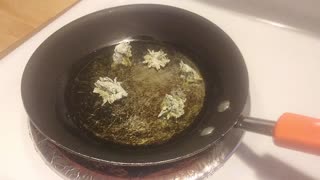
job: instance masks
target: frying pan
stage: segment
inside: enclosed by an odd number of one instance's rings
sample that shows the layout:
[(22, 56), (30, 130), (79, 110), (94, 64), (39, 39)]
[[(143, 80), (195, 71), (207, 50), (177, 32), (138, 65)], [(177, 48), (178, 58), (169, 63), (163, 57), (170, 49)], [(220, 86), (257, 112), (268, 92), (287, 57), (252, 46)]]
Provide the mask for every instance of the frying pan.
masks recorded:
[[(162, 164), (176, 161), (193, 156), (205, 150), (216, 143), (231, 129), (236, 127), (268, 135), (273, 135), (276, 144), (315, 153), (320, 153), (320, 120), (288, 113), (283, 115), (277, 123), (260, 119), (241, 116), (248, 96), (248, 73), (241, 53), (231, 38), (216, 25), (204, 18), (191, 12), (170, 6), (141, 4), (117, 7), (100, 11), (83, 17), (70, 23), (56, 32), (43, 42), (30, 59), (23, 74), (22, 83), (22, 97), (25, 108), (32, 122), (38, 130), (58, 146), (72, 153), (83, 157), (116, 165), (139, 166)], [(196, 123), (182, 135), (167, 143), (157, 146), (139, 148), (121, 147), (110, 144), (98, 143), (87, 137), (71, 122), (65, 118), (65, 106), (63, 96), (67, 83), (70, 78), (70, 71), (82, 57), (96, 50), (116, 43), (122, 40), (137, 37), (146, 37), (171, 44), (192, 53), (195, 57), (194, 62), (202, 73), (206, 86), (206, 95), (204, 105)]]

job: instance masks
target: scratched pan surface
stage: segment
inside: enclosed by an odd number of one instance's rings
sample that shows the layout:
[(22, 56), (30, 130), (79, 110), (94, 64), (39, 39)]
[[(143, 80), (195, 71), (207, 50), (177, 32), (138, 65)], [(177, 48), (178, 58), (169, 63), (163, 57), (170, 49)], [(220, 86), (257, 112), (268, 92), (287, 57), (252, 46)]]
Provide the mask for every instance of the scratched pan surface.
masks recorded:
[[(130, 42), (131, 49), (130, 66), (118, 65), (113, 64), (113, 55), (115, 46), (111, 46), (97, 50), (82, 59), (78, 66), (73, 68), (70, 80), (66, 88), (65, 99), (67, 117), (86, 133), (102, 141), (109, 142), (115, 144), (131, 146), (152, 146), (162, 144), (182, 134), (197, 120), (197, 116), (202, 109), (205, 93), (205, 88), (204, 81), (200, 79), (195, 82), (188, 82), (184, 79), (180, 69), (180, 63), (183, 62), (188, 64), (196, 70), (196, 67), (190, 58), (180, 51), (166, 43), (149, 40), (136, 39)], [(95, 82), (101, 77), (107, 77), (118, 80), (128, 95), (112, 103), (107, 103), (103, 104), (103, 99), (97, 94), (92, 91), (95, 89)], [(162, 102), (166, 94), (179, 94), (186, 100), (183, 109), (183, 114), (177, 118), (168, 118), (164, 116), (159, 117), (159, 113), (161, 112)], [(161, 50), (167, 54), (167, 58), (171, 60), (164, 68), (157, 70), (154, 68), (150, 68), (142, 62), (145, 54), (148, 54), (148, 48), (156, 51)]]
[[(129, 5), (104, 10), (88, 15), (72, 22), (59, 30), (42, 43), (32, 56), (25, 69), (22, 80), (22, 96), (25, 108), (36, 128), (57, 145), (75, 154), (91, 159), (116, 165), (139, 166), (162, 164), (177, 161), (199, 153), (211, 146), (232, 128), (241, 115), (248, 95), (248, 73), (242, 55), (234, 43), (221, 29), (211, 22), (200, 16), (184, 10), (172, 7), (160, 5)], [(104, 47), (111, 46), (127, 38), (152, 40), (160, 42), (164, 42), (191, 54), (193, 63), (197, 66), (203, 77), (206, 89), (205, 99), (202, 109), (195, 122), (182, 134), (160, 145), (139, 147), (123, 146), (98, 141), (80, 130), (74, 123), (66, 118), (65, 90), (70, 79), (72, 70), (80, 61), (84, 57), (91, 53)], [(222, 101), (230, 101), (230, 108), (224, 112), (218, 112), (217, 108)], [(212, 134), (204, 135), (202, 130), (214, 128)]]

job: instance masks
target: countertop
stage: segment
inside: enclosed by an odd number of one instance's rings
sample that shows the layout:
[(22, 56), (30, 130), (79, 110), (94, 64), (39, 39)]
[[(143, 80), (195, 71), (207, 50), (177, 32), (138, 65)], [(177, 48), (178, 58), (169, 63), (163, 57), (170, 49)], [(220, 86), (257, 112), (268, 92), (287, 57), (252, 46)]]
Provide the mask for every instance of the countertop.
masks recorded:
[(0, 0), (0, 26), (3, 28), (0, 28), (0, 59), (13, 49), (20, 45), (21, 41), (22, 42), (34, 34), (56, 17), (63, 13), (79, 0), (57, 0), (53, 1), (33, 0), (26, 1), (24, 0)]
[[(35, 150), (29, 135), (28, 122), (28, 117), (23, 107), (20, 91), (21, 78), (23, 70), (29, 58), (39, 45), (49, 36), (64, 25), (82, 16), (101, 9), (127, 4), (142, 3), (155, 3), (171, 5), (189, 10), (207, 18), (222, 28), (235, 42), (243, 54), (249, 72), (251, 103), (251, 116), (275, 120), (284, 112), (293, 112), (316, 117), (320, 117), (320, 70), (320, 41), (319, 37), (308, 35), (298, 31), (293, 31), (285, 28), (279, 24), (274, 25), (262, 21), (257, 18), (237, 13), (220, 8), (202, 1), (162, 0), (129, 0), (108, 1), (98, 0), (83, 0), (69, 10), (1, 60), (0, 65), (0, 82), (2, 83), (0, 91), (0, 115), (2, 122), (0, 139), (2, 143), (0, 150), (0, 157), (2, 161), (0, 169), (0, 179), (9, 180), (31, 179), (36, 180), (57, 180), (62, 179), (45, 164)], [(292, 179), (303, 180), (320, 179), (319, 163), (320, 157), (291, 150), (280, 148), (274, 145), (270, 137), (250, 133), (246, 133), (242, 143), (234, 155), (215, 173), (209, 179), (215, 179), (232, 180), (236, 179), (255, 180), (275, 180)]]

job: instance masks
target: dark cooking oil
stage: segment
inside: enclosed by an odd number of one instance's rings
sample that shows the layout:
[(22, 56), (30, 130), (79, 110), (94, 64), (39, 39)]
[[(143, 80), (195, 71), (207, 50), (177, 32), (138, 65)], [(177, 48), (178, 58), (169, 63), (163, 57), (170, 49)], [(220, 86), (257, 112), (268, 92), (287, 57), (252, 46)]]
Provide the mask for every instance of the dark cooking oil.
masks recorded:
[[(203, 80), (195, 83), (186, 83), (180, 76), (180, 68), (179, 64), (181, 60), (197, 71), (201, 75), (197, 68), (190, 58), (179, 51), (170, 45), (151, 41), (134, 41), (130, 43), (132, 47), (132, 66), (127, 67), (122, 65), (116, 66), (112, 66), (112, 57), (115, 46), (107, 47), (96, 51), (84, 58), (85, 64), (78, 70), (73, 75), (68, 85), (66, 96), (66, 101), (69, 113), (68, 115), (77, 126), (100, 139), (119, 144), (128, 145), (148, 145), (161, 144), (169, 140), (182, 132), (191, 125), (200, 111), (203, 105), (205, 93), (205, 85)], [(100, 77), (108, 77), (112, 79), (117, 78), (117, 81), (122, 82), (121, 86), (127, 91), (128, 96), (116, 101), (111, 104), (107, 103), (102, 106), (102, 98), (97, 94), (93, 92), (94, 84)], [(166, 94), (170, 94), (174, 90), (181, 90), (186, 96), (186, 100), (184, 109), (185, 113), (181, 117), (166, 119), (157, 117), (161, 110), (161, 104)], [(157, 51), (161, 49), (165, 52), (170, 60), (166, 67), (159, 70), (153, 68), (149, 68), (142, 63), (144, 55), (146, 55), (148, 49)]]

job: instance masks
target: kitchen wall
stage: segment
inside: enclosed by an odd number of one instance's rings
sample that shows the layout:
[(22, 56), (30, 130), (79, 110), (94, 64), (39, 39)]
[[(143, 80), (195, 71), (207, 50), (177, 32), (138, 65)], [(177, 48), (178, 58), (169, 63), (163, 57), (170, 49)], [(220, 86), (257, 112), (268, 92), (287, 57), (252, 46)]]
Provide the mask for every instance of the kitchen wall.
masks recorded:
[(305, 31), (314, 35), (320, 36), (320, 0), (266, 0), (268, 1), (260, 0), (198, 0), (206, 3), (218, 6), (235, 11), (241, 13), (247, 14), (255, 17), (282, 24), (292, 27), (295, 29)]

